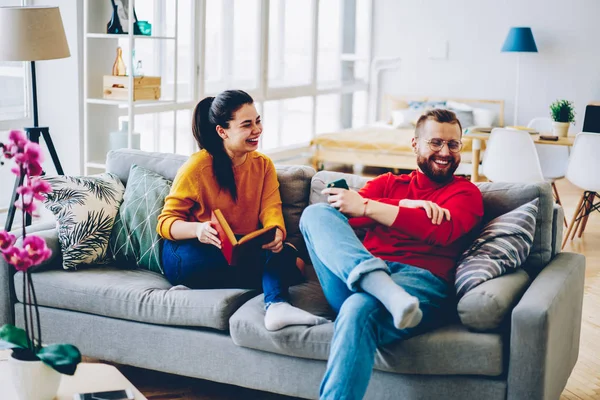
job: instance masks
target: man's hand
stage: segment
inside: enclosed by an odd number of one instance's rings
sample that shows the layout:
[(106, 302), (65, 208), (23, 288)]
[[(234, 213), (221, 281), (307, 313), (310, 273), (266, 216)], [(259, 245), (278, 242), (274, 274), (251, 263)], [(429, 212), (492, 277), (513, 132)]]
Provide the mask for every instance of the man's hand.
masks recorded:
[(210, 221), (201, 223), (197, 223), (196, 226), (195, 233), (198, 240), (203, 243), (213, 245), (218, 248), (221, 248), (221, 241), (219, 240), (217, 231), (215, 230)]
[(329, 204), (338, 209), (347, 216), (354, 217), (359, 217), (363, 216), (364, 210), (364, 198), (359, 193), (352, 190), (348, 190), (339, 188), (326, 188), (320, 193), (329, 195), (328, 200)]
[(271, 242), (262, 246), (263, 249), (269, 250), (273, 252), (274, 253), (278, 253), (282, 250), (283, 246), (283, 233), (280, 228), (276, 228), (275, 239)]
[(440, 225), (443, 220), (444, 215), (449, 222), (451, 218), (449, 210), (441, 207), (435, 203), (430, 201), (422, 200), (416, 200), (402, 199), (399, 203), (399, 207), (412, 208), (420, 208), (424, 209), (426, 213), (428, 218), (430, 218), (433, 224)]

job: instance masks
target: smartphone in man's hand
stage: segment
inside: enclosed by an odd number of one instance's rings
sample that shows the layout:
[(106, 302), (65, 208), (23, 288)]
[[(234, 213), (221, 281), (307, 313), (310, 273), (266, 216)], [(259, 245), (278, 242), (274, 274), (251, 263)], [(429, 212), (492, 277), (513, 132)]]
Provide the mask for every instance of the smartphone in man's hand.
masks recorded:
[(346, 180), (342, 178), (335, 181), (331, 182), (327, 184), (327, 188), (340, 188), (344, 189), (349, 190), (348, 184), (347, 184)]

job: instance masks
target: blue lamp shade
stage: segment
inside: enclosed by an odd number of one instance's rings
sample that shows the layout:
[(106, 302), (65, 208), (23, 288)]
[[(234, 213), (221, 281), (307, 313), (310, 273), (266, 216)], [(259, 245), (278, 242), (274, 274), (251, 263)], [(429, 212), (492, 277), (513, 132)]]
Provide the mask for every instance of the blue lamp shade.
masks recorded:
[(527, 27), (512, 27), (509, 32), (501, 50), (503, 52), (538, 52), (538, 51), (532, 32), (531, 28)]

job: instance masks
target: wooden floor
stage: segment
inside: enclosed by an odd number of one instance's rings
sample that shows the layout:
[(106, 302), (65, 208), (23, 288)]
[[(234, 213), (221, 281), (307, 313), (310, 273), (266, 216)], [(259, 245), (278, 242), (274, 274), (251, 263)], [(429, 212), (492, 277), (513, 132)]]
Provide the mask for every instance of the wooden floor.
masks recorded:
[[(600, 399), (600, 213), (594, 213), (590, 218), (583, 237), (567, 244), (565, 250), (584, 254), (587, 258), (587, 263), (580, 352), (578, 362), (560, 399), (584, 400)], [(150, 399), (230, 400), (237, 399), (283, 400), (293, 398), (219, 384), (128, 367), (119, 367), (126, 377)], [(569, 222), (582, 192), (567, 181), (563, 180), (557, 183)]]

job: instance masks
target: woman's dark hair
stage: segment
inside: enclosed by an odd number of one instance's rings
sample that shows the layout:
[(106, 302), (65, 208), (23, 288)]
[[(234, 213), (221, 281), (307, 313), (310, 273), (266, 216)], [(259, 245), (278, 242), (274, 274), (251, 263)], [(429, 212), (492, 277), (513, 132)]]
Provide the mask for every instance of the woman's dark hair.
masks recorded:
[(232, 162), (224, 147), (223, 140), (218, 134), (216, 130), (217, 124), (225, 129), (229, 129), (229, 122), (233, 119), (234, 113), (240, 109), (244, 104), (253, 104), (253, 100), (251, 96), (245, 92), (240, 90), (227, 90), (214, 97), (207, 97), (198, 103), (194, 111), (192, 126), (193, 135), (198, 145), (201, 149), (205, 149), (213, 156), (213, 169), (217, 182), (221, 189), (225, 189), (229, 191), (234, 201), (237, 201), (237, 191)]

